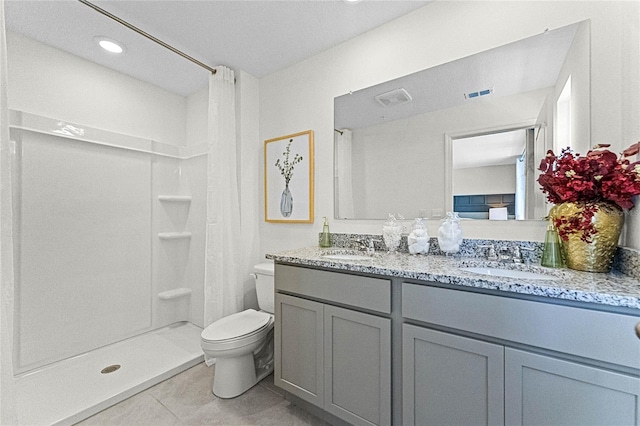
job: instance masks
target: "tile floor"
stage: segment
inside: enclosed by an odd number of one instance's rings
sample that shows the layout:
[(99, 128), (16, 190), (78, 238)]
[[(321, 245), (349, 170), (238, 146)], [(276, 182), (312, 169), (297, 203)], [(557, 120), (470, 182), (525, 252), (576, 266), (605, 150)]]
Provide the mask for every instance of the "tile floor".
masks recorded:
[(214, 368), (206, 367), (205, 363), (201, 363), (179, 374), (109, 408), (79, 423), (78, 426), (103, 425), (119, 425), (136, 426), (151, 425), (155, 426), (168, 425), (300, 425), (324, 426), (329, 424), (284, 400), (283, 391), (273, 384), (273, 375), (269, 376), (241, 396), (231, 399), (221, 399), (212, 394), (211, 390)]

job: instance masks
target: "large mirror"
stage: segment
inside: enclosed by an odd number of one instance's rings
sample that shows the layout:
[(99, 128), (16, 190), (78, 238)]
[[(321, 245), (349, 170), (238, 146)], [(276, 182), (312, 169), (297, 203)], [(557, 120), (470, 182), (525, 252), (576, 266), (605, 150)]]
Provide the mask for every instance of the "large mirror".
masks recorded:
[(590, 147), (590, 73), (589, 20), (535, 36), (338, 97), (334, 98), (334, 177), (335, 217), (339, 219), (385, 219), (389, 213), (401, 213), (405, 218), (422, 217), (432, 219), (442, 218), (446, 211), (457, 211), (463, 217), (476, 219), (517, 220), (542, 219), (546, 213), (545, 201), (536, 181), (538, 164), (548, 149), (558, 150), (568, 146), (583, 153)]

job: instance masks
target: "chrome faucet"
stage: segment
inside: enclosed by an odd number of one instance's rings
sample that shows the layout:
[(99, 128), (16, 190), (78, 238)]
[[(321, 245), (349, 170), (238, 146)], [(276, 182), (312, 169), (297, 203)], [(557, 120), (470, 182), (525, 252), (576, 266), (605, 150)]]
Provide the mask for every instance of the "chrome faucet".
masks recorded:
[(509, 262), (514, 261), (514, 256), (508, 246), (502, 246), (499, 250), (499, 254), (498, 258), (499, 261), (505, 263)]
[[(501, 246), (497, 251), (493, 243), (486, 245), (479, 245), (476, 247), (487, 249), (485, 253), (485, 259), (491, 261), (499, 261), (505, 263), (513, 262), (514, 263), (523, 263), (523, 251), (533, 252), (535, 249), (525, 247), (521, 247), (517, 244), (514, 244), (511, 248), (506, 245)], [(526, 262), (529, 263), (529, 257), (527, 256)]]
[(376, 249), (375, 245), (372, 243), (379, 240), (377, 240), (373, 238), (364, 238), (366, 239), (356, 240), (356, 241), (359, 245), (359, 250), (365, 251), (368, 253), (366, 254), (371, 254), (375, 253)]
[(364, 238), (366, 239), (359, 239), (355, 241), (359, 244), (359, 250), (366, 251), (367, 254), (374, 254), (375, 252), (375, 247), (374, 242), (378, 242), (381, 241), (373, 238), (368, 239)]

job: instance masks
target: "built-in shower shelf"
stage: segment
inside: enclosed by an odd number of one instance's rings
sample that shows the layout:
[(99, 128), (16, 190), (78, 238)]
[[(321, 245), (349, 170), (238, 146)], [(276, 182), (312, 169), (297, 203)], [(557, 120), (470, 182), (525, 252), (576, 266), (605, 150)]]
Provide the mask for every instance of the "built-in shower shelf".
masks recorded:
[(190, 288), (178, 288), (166, 291), (165, 291), (158, 294), (159, 299), (168, 300), (175, 299), (186, 296), (190, 295), (192, 291)]
[(186, 239), (190, 239), (192, 235), (190, 232), (163, 232), (158, 234), (158, 237), (163, 240), (171, 240)]
[(163, 202), (182, 203), (190, 203), (192, 199), (192, 197), (191, 196), (173, 195), (159, 195), (158, 197), (159, 201)]

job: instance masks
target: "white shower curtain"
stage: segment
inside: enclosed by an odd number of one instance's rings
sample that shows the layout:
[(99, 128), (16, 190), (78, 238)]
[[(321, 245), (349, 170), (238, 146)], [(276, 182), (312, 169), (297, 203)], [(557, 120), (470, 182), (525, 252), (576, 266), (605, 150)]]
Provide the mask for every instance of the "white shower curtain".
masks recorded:
[(335, 162), (334, 167), (337, 192), (335, 201), (338, 207), (337, 212), (337, 217), (342, 219), (346, 218), (354, 219), (353, 187), (352, 168), (352, 131), (348, 129), (342, 129), (339, 131), (335, 131)]
[(17, 424), (15, 401), (15, 385), (13, 375), (13, 318), (14, 296), (13, 250), (12, 232), (13, 224), (11, 198), (11, 147), (9, 139), (8, 106), (7, 93), (8, 89), (7, 66), (7, 53), (4, 10), (4, 2), (0, 1), (0, 218), (1, 222), (0, 227), (0, 424), (5, 425)]
[(239, 200), (235, 106), (235, 95), (234, 72), (224, 67), (218, 67), (216, 73), (210, 76), (209, 85), (209, 102), (208, 133), (209, 143), (208, 164), (205, 285), (205, 297), (204, 322), (206, 326), (223, 317), (240, 311), (243, 307), (243, 292), (241, 278), (241, 269), (242, 261), (240, 249), (240, 209)]

